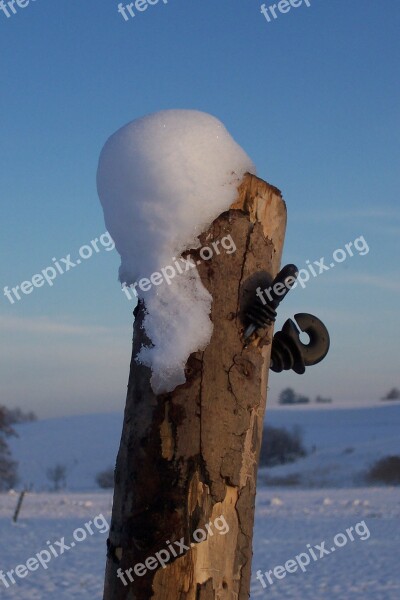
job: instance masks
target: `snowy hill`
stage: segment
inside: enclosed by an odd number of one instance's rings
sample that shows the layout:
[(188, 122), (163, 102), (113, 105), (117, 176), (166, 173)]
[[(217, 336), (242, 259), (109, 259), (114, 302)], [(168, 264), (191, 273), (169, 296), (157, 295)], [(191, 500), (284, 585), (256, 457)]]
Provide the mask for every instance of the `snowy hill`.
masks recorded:
[(24, 484), (35, 491), (47, 490), (52, 487), (46, 475), (47, 469), (58, 464), (67, 465), (67, 490), (81, 491), (98, 489), (95, 479), (97, 473), (114, 465), (118, 449), (123, 419), (122, 415), (118, 413), (105, 414), (83, 415), (44, 420), (17, 426), (16, 430), (19, 437), (10, 439), (10, 447), (15, 458), (19, 463), (20, 487)]
[[(320, 407), (309, 406), (277, 408), (272, 407), (267, 410), (267, 424), (290, 429), (296, 425), (300, 426), (307, 449), (315, 448), (315, 452), (292, 464), (260, 470), (260, 482), (269, 481), (275, 485), (283, 483), (282, 478), (297, 481), (304, 487), (349, 487), (363, 484), (360, 475), (375, 460), (389, 454), (400, 454), (399, 432), (400, 424), (400, 403), (383, 404), (366, 408), (336, 408), (332, 405)], [(122, 427), (122, 414), (110, 413), (50, 419), (17, 426), (19, 437), (9, 442), (14, 456), (19, 462), (19, 473), (22, 485), (30, 486), (35, 492), (49, 489), (50, 485), (45, 471), (59, 463), (67, 466), (67, 489), (74, 491), (97, 490), (95, 479), (98, 472), (114, 465)]]
[[(268, 423), (289, 428), (297, 424), (302, 428), (306, 447), (316, 446), (315, 453), (291, 465), (269, 469), (268, 477), (283, 477), (295, 473), (311, 486), (324, 485), (343, 489), (279, 489), (260, 486), (257, 493), (251, 599), (270, 598), (373, 599), (398, 600), (400, 592), (397, 561), (399, 543), (400, 489), (395, 487), (359, 487), (345, 490), (346, 485), (354, 485), (353, 477), (377, 457), (398, 452), (398, 429), (400, 418), (400, 404), (383, 405), (369, 408), (299, 407), (269, 408)], [(112, 492), (96, 492), (95, 474), (113, 464), (118, 446), (122, 421), (121, 414), (101, 414), (47, 420), (18, 426), (19, 438), (12, 441), (12, 449), (20, 464), (21, 479), (38, 491), (47, 488), (46, 469), (59, 462), (69, 467), (67, 482), (69, 490), (86, 490), (85, 492), (31, 493), (26, 495), (18, 524), (13, 524), (11, 520), (18, 496), (15, 492), (0, 495), (0, 527), (2, 534), (1, 566), (6, 571), (25, 562), (52, 541), (65, 537), (71, 548), (73, 531), (101, 514), (110, 523)], [(90, 597), (100, 598), (103, 584), (107, 530), (99, 528), (60, 558), (54, 558), (46, 570), (42, 568), (7, 588), (0, 583), (1, 597), (7, 600), (26, 598), (30, 600), (72, 600)], [(264, 573), (307, 551), (307, 547), (327, 541), (329, 549), (335, 537), (358, 525), (368, 530), (368, 536), (356, 537), (325, 558), (309, 564), (305, 573), (298, 570), (264, 588), (256, 576), (258, 571)], [(263, 468), (259, 479), (264, 482), (267, 474)]]
[(282, 408), (270, 408), (267, 413), (267, 424), (291, 429), (295, 426), (300, 426), (308, 456), (291, 464), (260, 470), (260, 481), (275, 485), (297, 482), (304, 487), (349, 487), (366, 484), (362, 476), (372, 463), (382, 457), (395, 454), (400, 455), (399, 431), (400, 427), (400, 403), (396, 402), (389, 404), (381, 403), (372, 407), (344, 408), (335, 408), (331, 405), (316, 408), (312, 405), (306, 406), (293, 406)]

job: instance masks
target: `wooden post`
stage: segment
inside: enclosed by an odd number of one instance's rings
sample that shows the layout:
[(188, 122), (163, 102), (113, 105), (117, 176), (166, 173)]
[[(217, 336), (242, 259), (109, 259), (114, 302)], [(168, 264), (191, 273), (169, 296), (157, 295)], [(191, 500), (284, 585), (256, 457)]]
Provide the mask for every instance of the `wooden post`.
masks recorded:
[[(114, 502), (108, 548), (104, 600), (245, 600), (249, 597), (256, 479), (265, 407), (272, 328), (255, 344), (244, 347), (240, 314), (259, 283), (272, 280), (279, 270), (286, 223), (286, 207), (279, 190), (253, 175), (247, 174), (239, 187), (237, 200), (228, 211), (220, 215), (200, 237), (202, 247), (231, 234), (237, 250), (229, 255), (222, 251), (197, 267), (202, 281), (213, 297), (211, 317), (214, 327), (212, 337), (205, 351), (191, 354), (186, 367), (187, 382), (170, 393), (156, 396), (150, 386), (150, 369), (133, 360), (145, 339), (141, 328), (145, 306), (140, 303), (135, 313), (133, 348), (122, 437), (116, 466)], [(171, 556), (162, 569), (156, 553), (163, 550)], [(229, 531), (222, 534), (221, 522), (227, 523)], [(194, 260), (198, 258), (195, 250), (190, 252)]]
[(23, 500), (26, 493), (26, 490), (22, 490), (20, 494), (18, 500), (15, 511), (13, 517), (13, 522), (16, 523), (18, 519), (19, 514), (21, 509)]

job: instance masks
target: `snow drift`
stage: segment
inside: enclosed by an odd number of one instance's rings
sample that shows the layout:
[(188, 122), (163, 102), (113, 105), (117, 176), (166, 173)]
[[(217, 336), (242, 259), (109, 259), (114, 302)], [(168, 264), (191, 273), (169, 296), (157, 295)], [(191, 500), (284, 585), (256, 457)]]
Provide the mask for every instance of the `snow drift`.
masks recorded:
[[(235, 199), (238, 185), (246, 171), (255, 173), (255, 168), (250, 159), (229, 134), (223, 124), (211, 115), (191, 110), (167, 110), (133, 121), (120, 129), (108, 139), (100, 155), (97, 177), (98, 190), (107, 228), (114, 240), (121, 259), (119, 278), (122, 284), (132, 285), (170, 265), (186, 250), (199, 247), (198, 237), (220, 213), (228, 209)], [(155, 393), (172, 391), (176, 386), (185, 382), (184, 367), (191, 353), (205, 348), (211, 337), (212, 325), (209, 316), (212, 298), (202, 284), (196, 268), (177, 274), (170, 284), (152, 285), (146, 293), (135, 285), (136, 294), (145, 301), (147, 313), (143, 324), (152, 345), (141, 349), (136, 360), (152, 368), (152, 386)]]

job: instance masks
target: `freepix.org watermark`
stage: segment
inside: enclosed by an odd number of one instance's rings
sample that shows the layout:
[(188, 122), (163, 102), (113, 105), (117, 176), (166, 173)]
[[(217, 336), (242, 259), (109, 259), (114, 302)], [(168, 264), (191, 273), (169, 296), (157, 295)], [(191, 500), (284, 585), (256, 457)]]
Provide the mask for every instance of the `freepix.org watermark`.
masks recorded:
[(268, 22), (277, 19), (279, 15), (277, 12), (278, 10), (280, 14), (285, 14), (289, 12), (292, 8), (298, 8), (305, 5), (305, 6), (310, 7), (311, 5), (310, 0), (280, 0), (280, 1), (267, 7), (265, 3), (262, 4), (260, 9), (262, 14)]
[(64, 537), (58, 540), (52, 542), (46, 541), (47, 548), (41, 550), (23, 564), (21, 564), (6, 572), (0, 569), (0, 582), (7, 588), (17, 583), (17, 580), (26, 578), (30, 573), (36, 571), (41, 567), (47, 571), (50, 562), (55, 558), (57, 558), (73, 548), (78, 544), (86, 540), (88, 536), (93, 536), (97, 531), (103, 534), (109, 532), (109, 525), (103, 514), (100, 513), (81, 527), (76, 528), (72, 534), (72, 540), (67, 544)]
[(7, 18), (9, 18), (13, 15), (17, 14), (18, 8), (22, 9), (28, 7), (31, 2), (35, 2), (37, 0), (0, 0), (0, 9)]
[[(181, 257), (177, 259), (173, 257), (173, 265), (169, 265), (160, 269), (160, 272), (155, 272), (151, 274), (149, 278), (143, 278), (136, 282), (128, 286), (125, 281), (122, 285), (122, 290), (129, 301), (139, 296), (136, 290), (137, 286), (143, 292), (149, 291), (153, 285), (158, 286), (165, 282), (170, 286), (172, 281), (177, 274), (181, 274), (201, 264), (201, 260), (194, 261), (190, 254), (185, 258)], [(199, 251), (200, 258), (204, 261), (208, 261), (213, 257), (214, 253), (218, 255), (222, 252), (219, 247), (220, 244), (227, 254), (231, 254), (235, 252), (237, 248), (231, 234), (215, 241), (209, 246), (203, 246)]]
[(311, 547), (311, 543), (306, 545), (307, 551), (301, 553), (290, 559), (283, 565), (279, 565), (263, 574), (261, 570), (257, 570), (256, 577), (264, 589), (267, 588), (266, 578), (270, 586), (274, 584), (275, 580), (280, 580), (285, 578), (288, 573), (293, 574), (300, 569), (304, 574), (307, 570), (307, 568), (311, 563), (311, 559), (315, 562), (333, 553), (338, 549), (346, 546), (349, 541), (353, 543), (356, 539), (353, 532), (363, 541), (367, 540), (371, 536), (369, 529), (364, 520), (355, 525), (346, 529), (346, 533), (337, 533), (333, 540), (333, 544), (329, 549), (325, 547), (328, 542), (324, 541)]
[[(126, 587), (134, 581), (133, 572), (138, 578), (143, 576), (149, 571), (156, 570), (160, 565), (164, 570), (172, 558), (177, 558), (195, 546), (193, 542), (187, 545), (183, 537), (178, 541), (171, 543), (168, 539), (165, 546), (169, 549), (164, 548), (154, 554), (154, 556), (150, 556), (142, 563), (137, 563), (132, 567), (126, 570), (119, 568), (117, 572), (117, 576)], [(224, 516), (221, 515), (205, 525), (205, 529), (199, 528), (193, 532), (193, 538), (194, 542), (199, 543), (214, 535), (213, 526), (219, 535), (225, 535), (229, 530), (229, 526)]]
[(337, 264), (343, 263), (349, 257), (354, 257), (353, 247), (360, 257), (368, 254), (370, 250), (364, 236), (360, 236), (353, 241), (345, 244), (345, 249), (339, 248), (334, 251), (332, 255), (333, 261), (326, 265), (325, 257), (321, 257), (319, 260), (315, 260), (312, 265), (310, 260), (306, 260), (307, 267), (299, 269), (297, 278), (290, 276), (284, 282), (279, 282), (272, 287), (268, 287), (263, 290), (259, 286), (255, 292), (264, 305), (273, 300), (271, 292), (278, 296), (282, 296), (289, 289), (294, 289), (298, 284), (304, 289), (312, 276), (317, 277), (323, 273), (332, 269)]
[(85, 261), (92, 257), (95, 253), (99, 253), (103, 249), (110, 251), (115, 248), (115, 244), (107, 230), (106, 232), (90, 241), (89, 244), (82, 245), (78, 251), (79, 258), (72, 260), (71, 254), (59, 259), (52, 257), (52, 265), (44, 268), (38, 273), (32, 276), (31, 280), (26, 280), (10, 289), (8, 285), (4, 287), (4, 294), (11, 304), (15, 304), (15, 300), (21, 300), (24, 295), (29, 295), (37, 288), (43, 287), (46, 284), (52, 287), (55, 279), (81, 264), (83, 259)]
[(144, 12), (150, 7), (159, 4), (168, 4), (168, 0), (136, 0), (133, 2), (127, 3), (119, 2), (117, 9), (119, 14), (123, 17), (124, 21), (128, 21), (134, 18)]

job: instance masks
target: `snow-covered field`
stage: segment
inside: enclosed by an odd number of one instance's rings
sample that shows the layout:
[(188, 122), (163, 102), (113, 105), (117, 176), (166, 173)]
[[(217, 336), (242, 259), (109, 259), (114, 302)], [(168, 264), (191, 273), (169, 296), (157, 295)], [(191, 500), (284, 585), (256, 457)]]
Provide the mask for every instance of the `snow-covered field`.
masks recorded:
[[(252, 599), (265, 598), (346, 600), (350, 599), (397, 600), (400, 596), (400, 577), (398, 567), (398, 552), (400, 541), (400, 493), (398, 489), (363, 488), (344, 490), (282, 490), (261, 488), (257, 497), (252, 586)], [(15, 525), (10, 521), (18, 497), (14, 494), (2, 495), (0, 499), (0, 516), (1, 538), (0, 568), (8, 572), (48, 547), (48, 541), (58, 549), (56, 542), (65, 536), (65, 544), (71, 545), (73, 531), (101, 514), (109, 521), (111, 504), (111, 493), (28, 494), (23, 505), (20, 521)], [(47, 571), (41, 566), (7, 589), (0, 581), (0, 598), (16, 600), (74, 600), (101, 599), (102, 584), (105, 558), (106, 527), (93, 528), (94, 533), (48, 563)], [(325, 540), (329, 550), (336, 534), (342, 533), (364, 520), (371, 536), (363, 540), (354, 533), (354, 541), (316, 561), (312, 560), (304, 573), (300, 569), (264, 589), (256, 578), (256, 570), (268, 571), (307, 551), (307, 544), (318, 545)]]
[[(400, 544), (400, 489), (373, 488), (314, 490), (270, 490), (263, 488), (258, 492), (255, 530), (252, 587), (252, 598), (343, 600), (355, 599), (394, 600), (400, 598), (400, 575), (398, 567), (398, 551)], [(326, 540), (326, 549), (331, 550), (335, 536), (339, 533), (346, 534), (346, 529), (354, 526), (364, 520), (371, 536), (364, 540), (355, 534), (352, 541), (319, 559), (320, 552), (316, 550), (317, 562), (310, 558), (310, 564), (304, 574), (300, 569), (280, 580), (273, 578), (273, 584), (264, 589), (256, 578), (256, 570), (269, 571), (302, 553), (307, 553), (307, 543), (314, 547)]]
[[(296, 425), (301, 427), (306, 448), (310, 451), (315, 447), (315, 452), (294, 463), (260, 471), (260, 481), (265, 482), (268, 476), (275, 482), (292, 475), (299, 477), (302, 487), (344, 487), (365, 485), (362, 475), (372, 462), (387, 454), (399, 454), (400, 402), (388, 404), (382, 403), (375, 406), (364, 408), (339, 408), (332, 405), (317, 407), (313, 405), (281, 408), (271, 407), (267, 410), (267, 424), (290, 429)], [(40, 421), (17, 426), (19, 437), (9, 441), (13, 454), (20, 464), (19, 471), (22, 485), (30, 487), (35, 491), (49, 491), (50, 483), (46, 476), (47, 469), (58, 463), (67, 466), (67, 488), (71, 491), (89, 491), (97, 489), (95, 478), (98, 472), (114, 465), (122, 426), (122, 414), (113, 413), (67, 417)]]
[[(59, 554), (61, 547), (55, 543), (64, 537), (67, 545), (74, 541), (73, 532), (101, 513), (109, 522), (112, 498), (111, 493), (72, 494), (28, 494), (24, 500), (19, 521), (13, 525), (12, 516), (17, 500), (16, 494), (0, 495), (0, 521), (1, 535), (0, 568), (5, 573), (28, 561), (39, 553), (49, 550), (48, 541)], [(18, 583), (12, 584), (7, 578), (8, 588), (0, 580), (0, 598), (18, 600), (73, 600), (100, 599), (105, 562), (105, 553), (107, 533), (101, 533), (106, 527), (98, 528), (92, 527), (94, 533), (81, 542), (74, 542), (75, 546), (49, 561), (45, 570), (40, 564), (36, 571), (29, 572), (23, 579), (15, 578)], [(43, 553), (43, 561), (46, 565), (47, 554)]]
[[(290, 471), (300, 474), (304, 485), (297, 487), (265, 487), (265, 470), (260, 475), (256, 509), (252, 587), (251, 599), (272, 598), (334, 600), (360, 599), (397, 600), (400, 596), (400, 579), (397, 554), (400, 544), (400, 488), (365, 487), (358, 476), (375, 458), (392, 453), (398, 454), (399, 404), (359, 409), (341, 409), (330, 407), (275, 408), (268, 411), (268, 421), (275, 425), (301, 425), (307, 447), (317, 446), (315, 452), (308, 457), (289, 466), (275, 468), (267, 476), (284, 475)], [(58, 542), (64, 537), (67, 545), (73, 540), (75, 545), (60, 556), (52, 558), (45, 569), (41, 566), (13, 585), (8, 588), (0, 581), (1, 599), (54, 600), (101, 599), (107, 533), (104, 518), (109, 522), (112, 498), (111, 492), (96, 492), (94, 478), (98, 471), (112, 464), (117, 450), (122, 418), (118, 415), (96, 415), (50, 420), (19, 426), (20, 438), (13, 441), (13, 451), (21, 463), (21, 482), (33, 484), (34, 492), (26, 494), (19, 522), (15, 526), (11, 520), (18, 496), (14, 493), (0, 495), (0, 526), (1, 534), (0, 567), (5, 573), (52, 546), (59, 550)], [(307, 551), (311, 560), (304, 573), (299, 569), (279, 580), (272, 574), (273, 585), (264, 576), (265, 590), (256, 578), (257, 571), (268, 572)], [(68, 491), (55, 494), (47, 492), (46, 468), (58, 462), (68, 465)], [(94, 523), (83, 541), (74, 541), (73, 532), (90, 521)], [(318, 546), (325, 541), (329, 553), (315, 561), (310, 555), (311, 549), (319, 556)], [(335, 552), (331, 552), (336, 534), (344, 534), (348, 542), (339, 547), (345, 537), (338, 536)], [(345, 531), (352, 527), (354, 542)]]
[(270, 408), (267, 412), (267, 422), (274, 426), (290, 429), (298, 425), (302, 432), (305, 447), (309, 453), (306, 457), (291, 464), (260, 470), (261, 481), (277, 484), (280, 479), (298, 480), (301, 487), (349, 487), (365, 485), (364, 476), (366, 470), (377, 460), (385, 456), (393, 454), (400, 455), (399, 433), (400, 429), (400, 402), (388, 403), (381, 402), (375, 406), (359, 408), (340, 408), (330, 405), (315, 408), (315, 405), (280, 408)]

